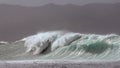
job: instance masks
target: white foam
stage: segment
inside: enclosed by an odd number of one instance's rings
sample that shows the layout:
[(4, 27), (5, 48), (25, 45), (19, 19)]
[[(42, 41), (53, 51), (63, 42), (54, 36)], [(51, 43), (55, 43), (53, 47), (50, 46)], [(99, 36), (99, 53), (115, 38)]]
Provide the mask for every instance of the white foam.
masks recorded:
[(63, 34), (65, 34), (61, 31), (51, 31), (47, 32), (39, 33), (37, 34), (24, 39), (22, 40), (25, 40), (25, 45), (27, 48), (26, 52), (28, 52), (32, 51), (33, 48), (35, 48), (35, 50), (33, 54), (37, 54), (41, 53), (44, 49), (48, 47), (49, 43), (52, 43), (55, 39), (59, 37)]
[(80, 34), (78, 33), (68, 33), (59, 38), (54, 42), (53, 43), (51, 47), (51, 51), (53, 51), (57, 49), (59, 47), (64, 46), (69, 44), (73, 41), (80, 37)]

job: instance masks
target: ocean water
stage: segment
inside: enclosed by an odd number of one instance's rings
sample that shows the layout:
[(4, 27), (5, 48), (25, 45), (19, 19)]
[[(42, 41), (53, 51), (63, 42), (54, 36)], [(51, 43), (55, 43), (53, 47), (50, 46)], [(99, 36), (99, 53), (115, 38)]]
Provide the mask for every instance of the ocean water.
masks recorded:
[(49, 54), (39, 57), (39, 59), (70, 59), (85, 60), (119, 60), (120, 58), (120, 36), (115, 34), (100, 35), (92, 34), (81, 34), (81, 38), (78, 39), (72, 42), (68, 45), (66, 45), (62, 47), (61, 47), (54, 51), (49, 53)]
[(113, 61), (116, 60), (120, 60), (120, 36), (115, 34), (100, 35), (96, 34), (81, 34), (81, 37), (67, 45), (60, 47), (54, 51), (49, 51), (48, 49), (48, 53), (44, 54), (42, 54), (35, 56), (31, 54), (30, 55), (28, 54), (24, 54), (26, 49), (23, 44), (24, 43), (18, 42), (20, 43), (15, 43), (4, 45), (0, 45), (0, 60), (31, 60), (35, 59), (40, 60), (54, 60), (58, 59), (63, 60), (78, 60), (83, 61), (81, 60), (86, 61), (90, 60), (88, 61), (104, 60), (102, 61), (109, 60)]

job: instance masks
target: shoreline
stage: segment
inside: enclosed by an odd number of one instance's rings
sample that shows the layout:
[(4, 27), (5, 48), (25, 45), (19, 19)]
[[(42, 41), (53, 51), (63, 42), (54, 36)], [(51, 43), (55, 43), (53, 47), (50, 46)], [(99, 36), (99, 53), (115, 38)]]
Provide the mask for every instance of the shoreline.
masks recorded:
[(98, 61), (94, 62), (84, 62), (72, 60), (23, 60), (25, 61), (21, 60), (23, 61), (0, 61), (0, 67), (3, 68), (120, 68), (120, 62), (119, 61), (113, 62), (96, 62)]

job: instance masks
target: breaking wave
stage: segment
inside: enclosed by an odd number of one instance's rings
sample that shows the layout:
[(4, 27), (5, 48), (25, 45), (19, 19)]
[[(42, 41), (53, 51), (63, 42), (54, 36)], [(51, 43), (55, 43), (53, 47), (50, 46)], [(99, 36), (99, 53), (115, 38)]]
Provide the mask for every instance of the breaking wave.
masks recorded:
[[(78, 60), (119, 60), (120, 58), (120, 36), (116, 34), (99, 35), (97, 34), (81, 34), (79, 33), (81, 37), (80, 37), (77, 39), (71, 42), (70, 44), (62, 46), (58, 48), (53, 51), (50, 51), (51, 47), (50, 46), (45, 49), (41, 55), (38, 55), (38, 57), (34, 59), (46, 60), (47, 59), (64, 59), (64, 60), (68, 59), (73, 60), (71, 59)], [(31, 39), (29, 38), (33, 36), (28, 36), (28, 37), (25, 38), (21, 40), (20, 40), (16, 42), (24, 41), (28, 39)], [(28, 55), (27, 59), (29, 57)], [(36, 35), (32, 35), (34, 36)], [(45, 52), (47, 53), (44, 53)]]
[(82, 37), (72, 42), (71, 44), (67, 45), (64, 46), (59, 48), (54, 51), (47, 54), (43, 56), (40, 56), (39, 59), (72, 59), (87, 60), (95, 60), (93, 59), (97, 60), (95, 59), (101, 60), (105, 60), (103, 59), (110, 60), (119, 59), (120, 57), (120, 36), (115, 34), (102, 35), (90, 34), (81, 34)]

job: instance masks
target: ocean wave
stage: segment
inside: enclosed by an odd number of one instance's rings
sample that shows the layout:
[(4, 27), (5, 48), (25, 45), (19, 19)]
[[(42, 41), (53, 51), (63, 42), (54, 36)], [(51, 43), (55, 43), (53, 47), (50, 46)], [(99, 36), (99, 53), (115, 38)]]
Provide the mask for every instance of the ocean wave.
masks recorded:
[(104, 59), (108, 60), (119, 59), (120, 57), (120, 36), (115, 34), (100, 35), (92, 34), (81, 34), (82, 37), (77, 40), (73, 41), (71, 44), (61, 47), (50, 53), (44, 56), (40, 57), (40, 59), (72, 59), (87, 60), (104, 60), (102, 59), (106, 60)]
[[(99, 35), (97, 34), (85, 34), (77, 33), (81, 36), (77, 36), (80, 37), (76, 39), (68, 44), (64, 45), (62, 45), (56, 49), (52, 51), (51, 50), (52, 43), (50, 47), (49, 45), (48, 47), (48, 44), (46, 49), (44, 49), (44, 50), (40, 55), (34, 56), (31, 54), (29, 55), (21, 55), (24, 51), (25, 53), (26, 46), (24, 47), (18, 45), (22, 45), (26, 42), (23, 41), (29, 40), (34, 42), (35, 38), (38, 38), (38, 35), (40, 38), (40, 35), (38, 34), (32, 35), (24, 38), (20, 40), (16, 41), (10, 46), (6, 46), (7, 50), (5, 50), (5, 52), (7, 52), (8, 55), (3, 57), (8, 57), (6, 58), (11, 59), (12, 56), (12, 59), (29, 59), (29, 56), (31, 60), (31, 57), (30, 56), (32, 55), (32, 60), (33, 58), (36, 59), (42, 60), (53, 59), (62, 59), (67, 60), (65, 59), (73, 60), (71, 59), (78, 60), (88, 60), (86, 61), (95, 60), (119, 60), (120, 58), (120, 36), (116, 34)], [(3, 50), (4, 52), (4, 49), (2, 45), (1, 47), (1, 51), (2, 51), (3, 48)], [(19, 54), (19, 53), (21, 54), (16, 57), (14, 56), (18, 54)], [(13, 49), (11, 49), (9, 48), (12, 46)], [(58, 37), (58, 38), (59, 39), (61, 36)], [(8, 50), (10, 49), (10, 50), (11, 51), (7, 51)], [(75, 34), (72, 32), (71, 32), (71, 33)], [(29, 43), (32, 44), (32, 42)], [(62, 35), (64, 35), (63, 33)], [(57, 40), (56, 38), (55, 40)], [(55, 42), (51, 42), (53, 43)], [(68, 32), (67, 33), (68, 35)]]

